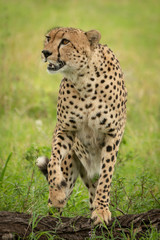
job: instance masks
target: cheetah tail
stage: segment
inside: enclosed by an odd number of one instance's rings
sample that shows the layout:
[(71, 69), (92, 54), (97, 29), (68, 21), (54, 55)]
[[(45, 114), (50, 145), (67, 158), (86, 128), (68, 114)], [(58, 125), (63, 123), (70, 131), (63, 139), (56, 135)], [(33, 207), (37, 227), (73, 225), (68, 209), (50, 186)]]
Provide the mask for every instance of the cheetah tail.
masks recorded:
[(49, 160), (47, 157), (43, 156), (39, 157), (38, 157), (36, 161), (36, 164), (41, 172), (43, 173), (47, 180), (48, 180), (48, 174), (47, 167)]

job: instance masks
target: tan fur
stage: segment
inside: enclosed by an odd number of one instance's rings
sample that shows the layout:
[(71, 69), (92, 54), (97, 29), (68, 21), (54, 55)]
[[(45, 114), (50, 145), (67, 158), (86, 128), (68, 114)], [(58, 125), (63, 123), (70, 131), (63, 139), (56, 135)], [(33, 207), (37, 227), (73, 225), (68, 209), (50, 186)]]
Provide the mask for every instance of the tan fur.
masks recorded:
[(92, 214), (92, 218), (95, 225), (104, 221), (107, 223), (111, 218), (111, 214), (109, 210), (109, 203), (110, 199), (109, 195), (112, 177), (117, 154), (124, 130), (126, 119), (126, 102), (127, 92), (124, 83), (123, 74), (119, 62), (111, 50), (106, 46), (99, 44), (100, 34), (98, 31), (94, 30), (87, 32), (77, 29), (69, 28), (57, 28), (50, 31), (47, 36), (42, 54), (43, 60), (48, 62), (48, 71), (51, 73), (62, 73), (65, 78), (61, 82), (58, 99), (57, 110), (57, 124), (54, 133), (51, 158), (48, 165), (49, 195), (49, 204), (59, 208), (63, 207), (72, 191), (79, 173), (89, 191)]

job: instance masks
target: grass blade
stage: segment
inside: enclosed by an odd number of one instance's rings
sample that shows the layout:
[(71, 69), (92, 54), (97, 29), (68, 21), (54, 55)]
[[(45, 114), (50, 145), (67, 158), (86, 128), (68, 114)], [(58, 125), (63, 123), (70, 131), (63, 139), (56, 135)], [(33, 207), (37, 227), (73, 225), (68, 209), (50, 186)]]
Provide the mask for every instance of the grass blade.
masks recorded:
[(3, 177), (4, 179), (5, 172), (7, 168), (8, 162), (10, 161), (12, 154), (12, 152), (11, 152), (8, 157), (6, 161), (4, 166), (0, 175), (0, 186), (2, 185)]

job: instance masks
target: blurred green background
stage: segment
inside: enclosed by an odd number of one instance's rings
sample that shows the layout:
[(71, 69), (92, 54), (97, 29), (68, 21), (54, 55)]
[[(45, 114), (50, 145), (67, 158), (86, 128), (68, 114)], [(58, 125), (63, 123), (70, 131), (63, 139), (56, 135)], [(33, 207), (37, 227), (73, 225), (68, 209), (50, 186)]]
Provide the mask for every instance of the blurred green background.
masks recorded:
[[(126, 0), (53, 0), (0, 0), (0, 7), (0, 172), (1, 176), (0, 193), (0, 210), (12, 210), (31, 212), (35, 211), (42, 214), (47, 213), (47, 204), (48, 188), (44, 178), (35, 167), (36, 156), (43, 154), (50, 155), (52, 136), (56, 121), (56, 105), (58, 90), (62, 76), (58, 75), (49, 75), (46, 71), (46, 66), (41, 60), (41, 51), (43, 47), (44, 36), (48, 29), (58, 26), (81, 28), (86, 31), (93, 29), (99, 30), (102, 36), (101, 43), (106, 44), (113, 50), (120, 62), (123, 70), (128, 91), (128, 114), (125, 134), (121, 145), (114, 177), (111, 198), (111, 202), (125, 212), (141, 212), (153, 208), (160, 207), (160, 197), (159, 193), (160, 185), (159, 179), (160, 173), (160, 93), (160, 79), (159, 75), (160, 55), (160, 5), (158, 0), (136, 0), (132, 1)], [(66, 209), (64, 215), (88, 214), (88, 193), (79, 179)], [(11, 152), (11, 157), (8, 161), (8, 165), (4, 168), (7, 158)], [(113, 206), (113, 214), (120, 214)]]

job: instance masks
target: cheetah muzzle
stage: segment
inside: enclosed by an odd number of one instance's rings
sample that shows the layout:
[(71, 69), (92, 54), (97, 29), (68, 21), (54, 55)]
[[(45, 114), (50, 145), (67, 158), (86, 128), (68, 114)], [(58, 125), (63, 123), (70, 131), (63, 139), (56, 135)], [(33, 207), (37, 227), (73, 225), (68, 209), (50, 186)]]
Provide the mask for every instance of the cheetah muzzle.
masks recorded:
[(47, 69), (49, 73), (53, 73), (59, 70), (65, 66), (66, 65), (65, 62), (59, 61), (60, 62), (56, 62), (58, 63), (56, 64), (49, 63)]
[(101, 36), (99, 32), (95, 30), (85, 32), (79, 29), (69, 28), (53, 28), (46, 36), (44, 47), (42, 54), (42, 59), (49, 64), (47, 68), (50, 73), (59, 73), (63, 74), (64, 78), (61, 82), (59, 92), (57, 107), (57, 121), (53, 136), (52, 151), (50, 160), (44, 157), (37, 158), (37, 165), (46, 177), (49, 184), (49, 205), (61, 209), (64, 207), (68, 199), (71, 194), (77, 178), (80, 175), (89, 192), (89, 196), (91, 213), (91, 218), (95, 225), (105, 222), (107, 225), (111, 218), (111, 213), (109, 209), (111, 183), (119, 147), (124, 131), (126, 119), (126, 111), (127, 91), (124, 82), (123, 74), (119, 62), (112, 51), (107, 45), (103, 45), (99, 43)]

